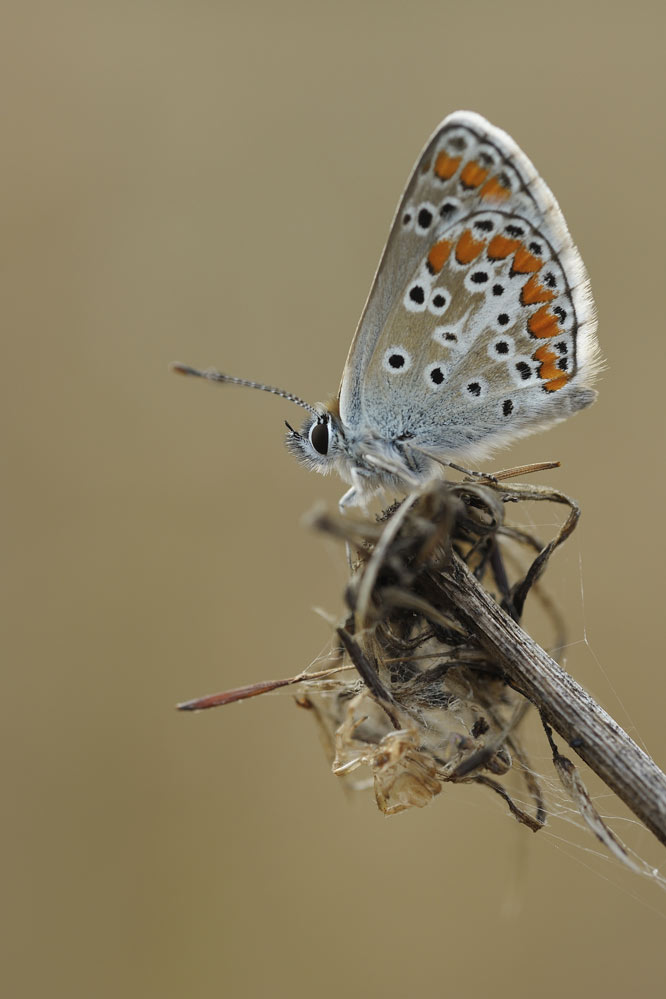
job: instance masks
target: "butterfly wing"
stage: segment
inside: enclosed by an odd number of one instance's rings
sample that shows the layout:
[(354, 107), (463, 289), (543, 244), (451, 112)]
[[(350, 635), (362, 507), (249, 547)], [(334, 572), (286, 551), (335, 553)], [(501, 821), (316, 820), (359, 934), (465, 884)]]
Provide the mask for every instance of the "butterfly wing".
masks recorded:
[(557, 420), (592, 402), (596, 355), (595, 319), (585, 270), (552, 193), (510, 137), (472, 112), (457, 112), (444, 120), (422, 153), (403, 195), (343, 373), (340, 395), (340, 415), (346, 426), (384, 438), (406, 437), (434, 454), (480, 457), (499, 444)]

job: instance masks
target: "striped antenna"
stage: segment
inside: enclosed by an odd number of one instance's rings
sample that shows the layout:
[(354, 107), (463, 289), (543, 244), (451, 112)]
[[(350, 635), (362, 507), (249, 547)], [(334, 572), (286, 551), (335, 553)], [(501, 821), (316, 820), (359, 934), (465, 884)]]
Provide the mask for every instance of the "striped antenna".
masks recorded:
[(170, 370), (183, 375), (193, 376), (217, 382), (237, 385), (272, 393), (296, 404), (311, 413), (317, 420), (321, 420), (321, 414), (312, 406), (299, 397), (282, 389), (248, 380), (230, 376), (213, 369), (200, 370), (180, 363), (171, 363)]

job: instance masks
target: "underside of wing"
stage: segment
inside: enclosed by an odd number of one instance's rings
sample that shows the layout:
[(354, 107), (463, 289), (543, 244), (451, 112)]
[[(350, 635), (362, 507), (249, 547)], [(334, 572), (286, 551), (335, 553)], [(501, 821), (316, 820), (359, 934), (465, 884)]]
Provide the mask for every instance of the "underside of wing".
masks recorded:
[(555, 199), (524, 154), (508, 136), (472, 112), (458, 112), (444, 121), (420, 158), (403, 197), (344, 371), (339, 402), (344, 424), (384, 436), (413, 438), (437, 453), (481, 456), (495, 445), (559, 419), (591, 402), (596, 353), (595, 323), (586, 274)]

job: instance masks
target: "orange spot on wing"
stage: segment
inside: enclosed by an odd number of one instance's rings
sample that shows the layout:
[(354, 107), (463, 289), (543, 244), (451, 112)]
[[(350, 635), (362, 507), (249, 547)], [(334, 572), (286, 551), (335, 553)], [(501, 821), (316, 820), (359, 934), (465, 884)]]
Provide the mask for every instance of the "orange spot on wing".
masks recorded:
[(555, 295), (552, 291), (542, 286), (538, 281), (534, 273), (525, 284), (522, 289), (520, 297), (521, 304), (526, 305), (537, 304), (552, 301)]
[(542, 306), (528, 320), (528, 329), (531, 335), (537, 338), (550, 338), (561, 334), (563, 330), (559, 327), (557, 317), (549, 310), (547, 306)]
[(545, 390), (551, 392), (556, 391), (564, 386), (568, 381), (570, 376), (565, 373), (560, 373), (559, 376), (550, 380), (543, 386)]
[(549, 364), (556, 360), (558, 355), (549, 347), (550, 346), (545, 344), (534, 350), (533, 359), (545, 364)]
[(468, 188), (476, 188), (485, 180), (488, 174), (488, 169), (482, 167), (475, 161), (470, 161), (463, 169), (461, 173), (460, 179), (463, 185)]
[(442, 150), (436, 157), (434, 172), (441, 180), (448, 180), (456, 173), (461, 161), (461, 157), (452, 157)]
[(483, 250), (486, 243), (482, 240), (476, 240), (473, 236), (470, 230), (465, 230), (460, 237), (456, 246), (455, 254), (457, 261), (461, 264), (467, 264), (474, 260)]
[(564, 386), (569, 379), (569, 375), (561, 370), (557, 365), (558, 355), (544, 344), (535, 351), (533, 358), (540, 362), (538, 376), (547, 383), (544, 387), (547, 391), (555, 391)]
[(427, 260), (431, 273), (439, 273), (443, 267), (450, 253), (452, 246), (451, 242), (445, 240), (441, 240), (433, 245), (428, 254)]
[(512, 268), (515, 272), (522, 273), (526, 273), (538, 271), (541, 268), (543, 261), (531, 253), (522, 245), (516, 251), (514, 261)]
[(493, 260), (504, 259), (516, 251), (520, 244), (518, 240), (514, 239), (510, 239), (501, 235), (496, 235), (491, 241), (488, 247), (488, 257)]
[(510, 194), (510, 190), (500, 183), (497, 177), (493, 177), (487, 181), (480, 192), (482, 198), (501, 200), (508, 198)]

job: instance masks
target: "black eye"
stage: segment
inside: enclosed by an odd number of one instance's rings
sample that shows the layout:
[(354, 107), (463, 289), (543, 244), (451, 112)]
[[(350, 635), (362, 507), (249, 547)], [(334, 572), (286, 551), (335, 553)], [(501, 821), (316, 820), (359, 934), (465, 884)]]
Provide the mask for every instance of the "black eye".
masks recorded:
[(327, 423), (319, 422), (312, 426), (310, 433), (310, 441), (314, 449), (321, 455), (326, 455), (328, 451), (329, 440), (328, 427)]

